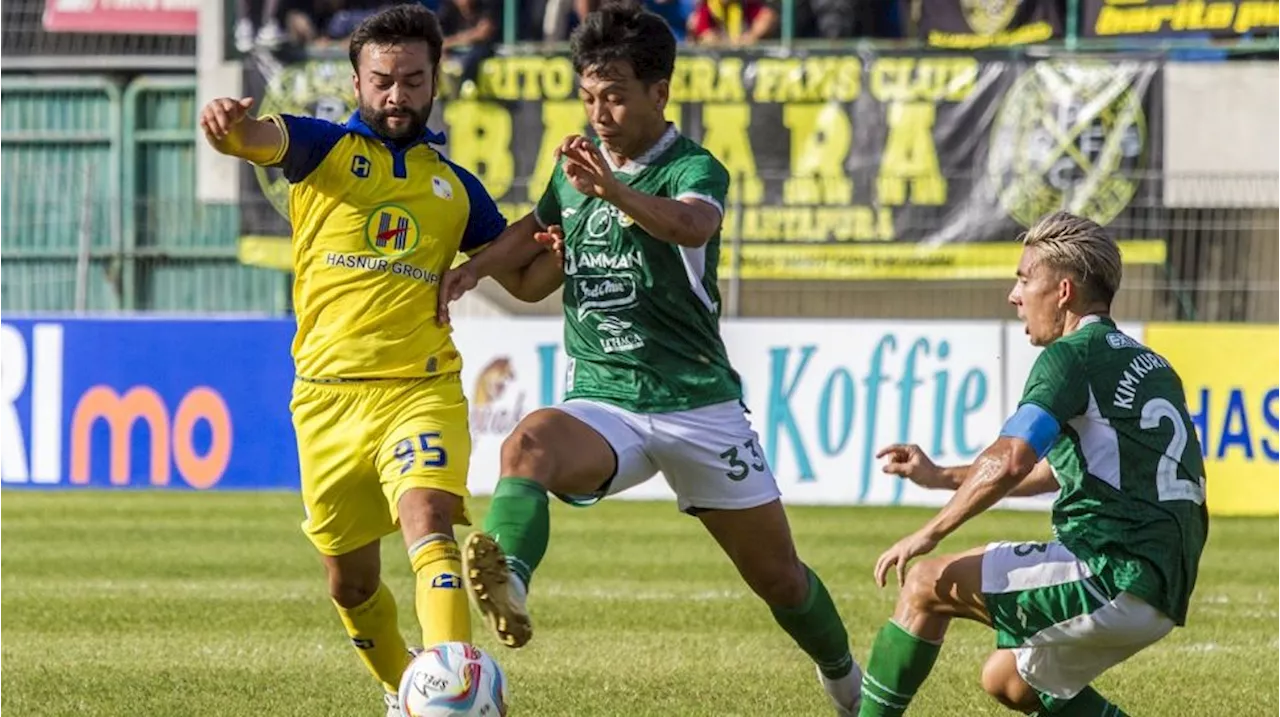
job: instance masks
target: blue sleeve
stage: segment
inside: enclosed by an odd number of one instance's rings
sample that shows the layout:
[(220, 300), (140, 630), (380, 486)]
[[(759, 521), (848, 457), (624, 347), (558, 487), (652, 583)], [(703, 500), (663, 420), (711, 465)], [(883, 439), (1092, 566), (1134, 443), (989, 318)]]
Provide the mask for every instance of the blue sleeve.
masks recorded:
[(1038, 459), (1043, 458), (1056, 441), (1061, 432), (1061, 426), (1054, 416), (1038, 405), (1028, 403), (1020, 406), (1017, 410), (1005, 423), (1000, 433), (1001, 437), (1010, 437), (1022, 439), (1031, 445)]
[(347, 129), (343, 126), (315, 118), (289, 115), (273, 115), (263, 118), (278, 124), (285, 137), (285, 141), (281, 151), (272, 161), (263, 164), (281, 168), (287, 181), (294, 183), (300, 182), (314, 171), (334, 147), (347, 133)]
[(459, 249), (463, 253), (473, 252), (486, 245), (498, 237), (507, 226), (507, 220), (499, 211), (495, 202), (479, 180), (470, 172), (449, 160), (443, 160), (454, 170), (464, 187), (470, 203), (470, 210)]

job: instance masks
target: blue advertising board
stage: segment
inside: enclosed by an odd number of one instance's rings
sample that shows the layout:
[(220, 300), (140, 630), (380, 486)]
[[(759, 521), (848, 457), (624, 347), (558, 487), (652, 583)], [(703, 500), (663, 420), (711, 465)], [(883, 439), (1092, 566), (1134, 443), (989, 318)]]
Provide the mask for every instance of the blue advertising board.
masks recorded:
[(4, 407), (0, 414), (0, 472), (6, 487), (158, 487), (200, 489), (297, 489), (298, 483), (297, 453), (288, 407), (293, 371), (290, 349), (294, 328), (292, 320), (166, 320), (154, 319), (102, 320), (42, 318), (5, 320), (0, 328)]

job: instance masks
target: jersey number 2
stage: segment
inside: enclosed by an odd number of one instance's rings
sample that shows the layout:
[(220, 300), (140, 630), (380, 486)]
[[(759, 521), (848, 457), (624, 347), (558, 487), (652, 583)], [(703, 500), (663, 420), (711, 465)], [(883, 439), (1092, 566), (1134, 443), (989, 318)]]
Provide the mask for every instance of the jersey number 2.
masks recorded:
[(1189, 500), (1201, 506), (1205, 500), (1205, 489), (1203, 477), (1196, 481), (1180, 479), (1178, 475), (1178, 468), (1188, 442), (1188, 431), (1181, 414), (1171, 402), (1163, 398), (1153, 398), (1143, 405), (1141, 414), (1140, 427), (1145, 430), (1157, 429), (1166, 418), (1172, 424), (1173, 430), (1171, 440), (1159, 459), (1156, 474), (1158, 500), (1165, 501)]

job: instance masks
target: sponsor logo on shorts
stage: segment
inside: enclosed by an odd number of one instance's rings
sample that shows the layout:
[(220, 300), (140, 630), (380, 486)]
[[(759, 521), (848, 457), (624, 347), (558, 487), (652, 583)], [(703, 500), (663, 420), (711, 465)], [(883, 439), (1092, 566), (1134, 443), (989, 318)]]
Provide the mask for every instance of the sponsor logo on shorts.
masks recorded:
[(352, 643), (357, 649), (364, 650), (368, 650), (374, 648), (374, 640), (363, 638), (352, 638)]

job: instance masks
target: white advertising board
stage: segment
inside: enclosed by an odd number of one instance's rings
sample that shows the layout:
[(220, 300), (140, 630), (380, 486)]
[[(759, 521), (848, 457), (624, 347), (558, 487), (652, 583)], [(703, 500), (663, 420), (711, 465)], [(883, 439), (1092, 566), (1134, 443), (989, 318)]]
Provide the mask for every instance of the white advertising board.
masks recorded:
[[(996, 436), (1035, 356), (1018, 327), (995, 321), (944, 322), (788, 320), (724, 321), (723, 334), (731, 359), (742, 376), (749, 414), (787, 502), (800, 504), (941, 506), (950, 493), (922, 489), (881, 472), (875, 450), (893, 442), (916, 442), (941, 464), (967, 463)], [(499, 476), (501, 443), (522, 416), (562, 399), (566, 361), (559, 319), (471, 320), (457, 323), (455, 338), (465, 361), (463, 380), (472, 405), (473, 450), (470, 476), (473, 493), (489, 494)], [(622, 496), (637, 499), (661, 499), (674, 497), (660, 476)], [(1005, 507), (1045, 508), (1047, 498), (1006, 500)]]

